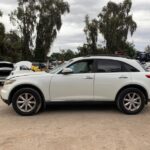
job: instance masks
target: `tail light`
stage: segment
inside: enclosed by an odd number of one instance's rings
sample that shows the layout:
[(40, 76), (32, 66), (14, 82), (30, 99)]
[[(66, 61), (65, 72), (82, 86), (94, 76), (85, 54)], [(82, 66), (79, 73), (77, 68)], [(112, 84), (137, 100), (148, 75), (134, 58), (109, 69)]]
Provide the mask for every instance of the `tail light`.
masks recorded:
[(149, 75), (144, 75), (148, 78), (150, 78), (150, 73)]

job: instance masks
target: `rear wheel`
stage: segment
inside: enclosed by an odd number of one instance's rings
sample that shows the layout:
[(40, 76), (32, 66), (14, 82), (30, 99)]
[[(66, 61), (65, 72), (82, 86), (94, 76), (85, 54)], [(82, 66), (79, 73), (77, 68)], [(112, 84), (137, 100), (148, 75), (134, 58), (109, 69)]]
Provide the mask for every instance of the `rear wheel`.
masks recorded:
[(42, 100), (40, 94), (35, 90), (31, 88), (23, 88), (19, 90), (13, 95), (12, 102), (12, 104), (15, 111), (19, 114), (25, 116), (33, 115), (37, 113), (40, 109), (42, 105)]
[(120, 92), (119, 96), (118, 97), (116, 103), (117, 101), (117, 105), (119, 109), (120, 110), (125, 113), (128, 114), (136, 114), (142, 111), (145, 105), (145, 100), (146, 102), (145, 95), (144, 96), (143, 92), (136, 88), (128, 88)]

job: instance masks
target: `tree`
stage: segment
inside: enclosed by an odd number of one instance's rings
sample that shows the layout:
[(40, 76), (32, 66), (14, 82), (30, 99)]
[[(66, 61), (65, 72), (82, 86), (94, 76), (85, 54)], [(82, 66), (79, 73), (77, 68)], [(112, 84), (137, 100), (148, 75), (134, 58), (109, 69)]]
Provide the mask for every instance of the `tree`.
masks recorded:
[(0, 16), (1, 18), (3, 14), (1, 10), (0, 11)]
[(61, 50), (61, 52), (59, 53), (53, 53), (51, 57), (50, 58), (51, 61), (57, 61), (55, 60), (63, 61), (67, 61), (77, 56), (77, 53), (73, 52), (73, 51), (69, 49), (67, 50)]
[(128, 56), (132, 58), (134, 58), (134, 57), (136, 53), (135, 45), (133, 43), (127, 42), (126, 41), (124, 48), (126, 50), (124, 50), (127, 55)]
[(124, 0), (124, 2), (122, 3), (117, 4), (113, 2), (108, 2), (107, 6), (103, 7), (103, 8), (102, 12), (98, 15), (99, 19), (99, 28), (100, 34), (101, 32), (104, 37), (104, 38), (106, 41), (106, 49), (110, 50), (109, 51), (109, 53), (113, 53), (116, 51), (121, 50), (125, 50), (127, 38), (129, 33), (131, 33), (131, 37), (135, 31), (137, 27), (136, 23), (133, 19), (131, 14), (130, 13), (130, 9), (131, 11), (132, 4), (131, 0)]
[(36, 41), (35, 56), (35, 60), (38, 61), (46, 61), (46, 58), (47, 54), (50, 50), (51, 46), (55, 39), (57, 35), (57, 32), (61, 29), (62, 23), (62, 15), (69, 11), (69, 5), (68, 3), (63, 1), (64, 0), (39, 0), (39, 4), (40, 3), (38, 7), (39, 13), (39, 21), (37, 25), (37, 36)]
[[(5, 30), (5, 27), (3, 23), (0, 22), (0, 56), (4, 55), (5, 53), (3, 46), (4, 46)], [(1, 10), (0, 12), (0, 16), (1, 18), (3, 14)]]
[(148, 53), (150, 53), (150, 45), (147, 45), (146, 49), (145, 47), (145, 52)]
[(67, 61), (75, 57), (76, 57), (76, 53), (69, 49), (67, 50), (63, 53), (64, 59), (66, 61)]
[(87, 42), (87, 44), (90, 50), (88, 53), (89, 54), (97, 54), (97, 47), (98, 33), (98, 23), (96, 19), (94, 19), (91, 21), (90, 22), (89, 17), (88, 14), (85, 18), (85, 22), (86, 26), (85, 25), (84, 31), (86, 36)]
[(88, 44), (83, 44), (83, 46), (79, 46), (77, 49), (79, 54), (77, 55), (81, 56), (85, 56), (90, 55), (91, 51), (91, 49)]
[(21, 43), (21, 38), (13, 31), (9, 31), (11, 32), (6, 34), (4, 39), (4, 43), (5, 57), (4, 56), (5, 60), (10, 60), (8, 61), (14, 62), (21, 61), (21, 50), (22, 46)]
[(17, 24), (19, 30), (21, 34), (22, 40), (22, 59), (25, 60), (30, 60), (32, 54), (31, 49), (31, 48), (33, 45), (33, 33), (35, 28), (36, 18), (36, 1), (34, 0), (18, 0), (18, 5), (17, 9), (10, 14), (10, 18), (11, 22), (15, 25)]

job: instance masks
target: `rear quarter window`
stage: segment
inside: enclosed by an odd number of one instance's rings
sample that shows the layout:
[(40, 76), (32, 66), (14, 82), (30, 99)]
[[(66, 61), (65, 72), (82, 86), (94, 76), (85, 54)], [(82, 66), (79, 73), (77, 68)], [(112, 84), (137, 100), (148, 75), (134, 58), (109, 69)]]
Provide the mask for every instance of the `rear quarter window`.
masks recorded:
[(139, 70), (132, 66), (126, 63), (123, 63), (123, 68), (124, 72), (141, 72)]

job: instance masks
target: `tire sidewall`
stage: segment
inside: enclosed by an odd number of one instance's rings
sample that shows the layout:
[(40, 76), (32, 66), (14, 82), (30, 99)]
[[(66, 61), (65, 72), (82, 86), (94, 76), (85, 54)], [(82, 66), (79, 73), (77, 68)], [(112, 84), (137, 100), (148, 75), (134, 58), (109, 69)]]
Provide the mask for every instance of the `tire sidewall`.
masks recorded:
[[(143, 93), (143, 92), (136, 88), (129, 88), (124, 90), (119, 94), (119, 95), (117, 99), (117, 103), (118, 109), (127, 114), (137, 114), (142, 111), (145, 105), (146, 99), (144, 94)], [(125, 108), (123, 102), (124, 97), (129, 93), (131, 93), (132, 92), (137, 93), (141, 98), (141, 106), (139, 107), (140, 108), (134, 111), (130, 111)]]
[[(41, 105), (41, 97), (37, 91), (31, 88), (23, 88), (19, 90), (13, 95), (12, 100), (12, 104), (13, 108), (16, 112), (17, 113), (20, 115), (25, 116), (29, 116), (34, 114), (37, 113), (37, 108), (38, 110), (39, 105)], [(16, 104), (18, 97), (22, 94), (24, 93), (29, 93), (34, 96), (36, 101), (36, 105), (34, 109), (32, 111), (28, 112), (24, 112), (20, 110), (17, 106), (17, 102)]]

